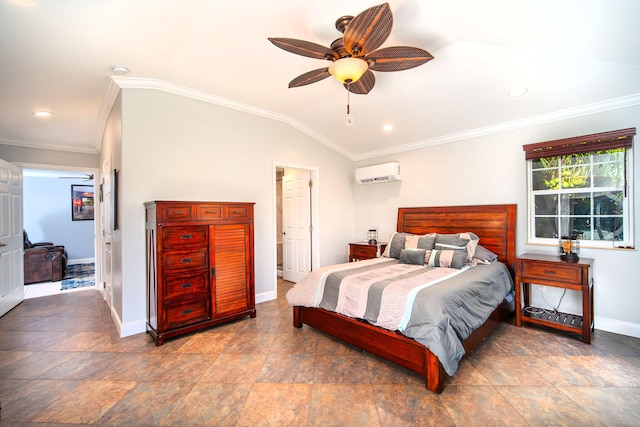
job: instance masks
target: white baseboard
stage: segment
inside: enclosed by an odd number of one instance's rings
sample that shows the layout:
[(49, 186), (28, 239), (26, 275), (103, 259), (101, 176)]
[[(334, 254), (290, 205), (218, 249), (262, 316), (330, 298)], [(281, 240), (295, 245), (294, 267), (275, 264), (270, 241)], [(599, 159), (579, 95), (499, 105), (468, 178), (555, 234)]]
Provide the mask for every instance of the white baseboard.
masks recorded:
[(121, 325), (120, 332), (120, 337), (125, 337), (142, 333), (146, 333), (146, 321), (144, 318), (143, 320), (139, 320), (132, 322), (128, 322)]
[(146, 332), (146, 320), (139, 320), (134, 322), (130, 322), (123, 324), (116, 311), (112, 307), (111, 311), (111, 315), (114, 322), (121, 338)]
[(640, 324), (633, 323), (624, 321), (596, 316), (594, 319), (594, 324), (596, 329), (602, 330), (631, 337), (640, 338)]
[(258, 294), (256, 294), (256, 304), (260, 303), (275, 300), (277, 297), (275, 292), (273, 291), (267, 291), (269, 292), (265, 292)]

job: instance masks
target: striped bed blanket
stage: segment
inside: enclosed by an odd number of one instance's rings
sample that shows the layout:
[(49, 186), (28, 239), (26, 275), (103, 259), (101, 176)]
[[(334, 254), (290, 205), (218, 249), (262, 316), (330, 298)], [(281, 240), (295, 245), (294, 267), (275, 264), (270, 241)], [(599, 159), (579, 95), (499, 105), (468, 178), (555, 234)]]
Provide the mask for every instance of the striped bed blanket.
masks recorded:
[(464, 353), (462, 343), (471, 333), (485, 322), (493, 311), (513, 289), (513, 281), (506, 266), (498, 262), (456, 269), (421, 265), (403, 264), (396, 259), (378, 258), (364, 261), (329, 266), (313, 271), (290, 289), (286, 296), (290, 306), (318, 307), (354, 318), (363, 319), (374, 325), (391, 330), (397, 330), (423, 344), (437, 356), (448, 374), (453, 376)]

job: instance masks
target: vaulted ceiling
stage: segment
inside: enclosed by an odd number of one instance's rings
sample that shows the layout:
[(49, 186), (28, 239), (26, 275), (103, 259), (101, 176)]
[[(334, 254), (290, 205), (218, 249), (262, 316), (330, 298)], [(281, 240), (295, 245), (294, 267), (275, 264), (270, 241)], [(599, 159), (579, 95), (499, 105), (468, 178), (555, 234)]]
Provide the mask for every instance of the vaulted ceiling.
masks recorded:
[[(326, 61), (295, 55), (273, 46), (266, 37), (292, 37), (328, 46), (341, 34), (333, 27), (337, 17), (356, 14), (383, 1), (287, 0), (0, 0), (0, 143), (86, 152), (97, 152), (114, 85), (113, 66), (124, 65), (131, 71), (115, 80), (120, 87), (150, 87), (184, 94), (282, 120), (355, 159), (454, 140), (530, 124), (640, 103), (640, 2), (636, 0), (398, 0), (389, 2), (395, 20), (391, 35), (382, 47), (402, 45), (422, 47), (436, 58), (414, 69), (389, 73), (375, 72), (376, 84), (370, 94), (349, 96), (354, 125), (346, 126), (347, 91), (333, 77), (299, 88), (287, 89), (288, 82), (302, 73), (329, 65)], [(508, 97), (508, 90), (521, 85), (528, 90), (520, 97)], [(40, 109), (54, 113), (44, 120), (32, 114)], [(392, 124), (393, 131), (383, 131), (384, 124)]]

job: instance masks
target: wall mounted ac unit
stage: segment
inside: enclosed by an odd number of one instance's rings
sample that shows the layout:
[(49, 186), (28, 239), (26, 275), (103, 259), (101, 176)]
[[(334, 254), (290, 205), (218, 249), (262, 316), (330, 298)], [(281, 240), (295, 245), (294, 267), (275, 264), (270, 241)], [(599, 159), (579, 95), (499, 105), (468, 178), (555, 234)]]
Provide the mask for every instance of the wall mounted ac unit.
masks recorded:
[(399, 162), (391, 162), (383, 164), (365, 167), (357, 168), (355, 172), (355, 179), (358, 184), (367, 184), (397, 181), (401, 181), (401, 170)]

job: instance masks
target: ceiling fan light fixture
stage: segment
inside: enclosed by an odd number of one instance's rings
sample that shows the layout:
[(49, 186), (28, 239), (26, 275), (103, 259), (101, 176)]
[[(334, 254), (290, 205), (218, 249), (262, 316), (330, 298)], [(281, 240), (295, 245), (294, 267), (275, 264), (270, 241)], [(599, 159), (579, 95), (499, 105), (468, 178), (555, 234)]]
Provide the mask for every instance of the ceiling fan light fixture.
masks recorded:
[(350, 57), (346, 57), (334, 61), (329, 67), (329, 73), (335, 77), (340, 82), (344, 84), (349, 83), (356, 83), (368, 69), (368, 64), (364, 59)]

